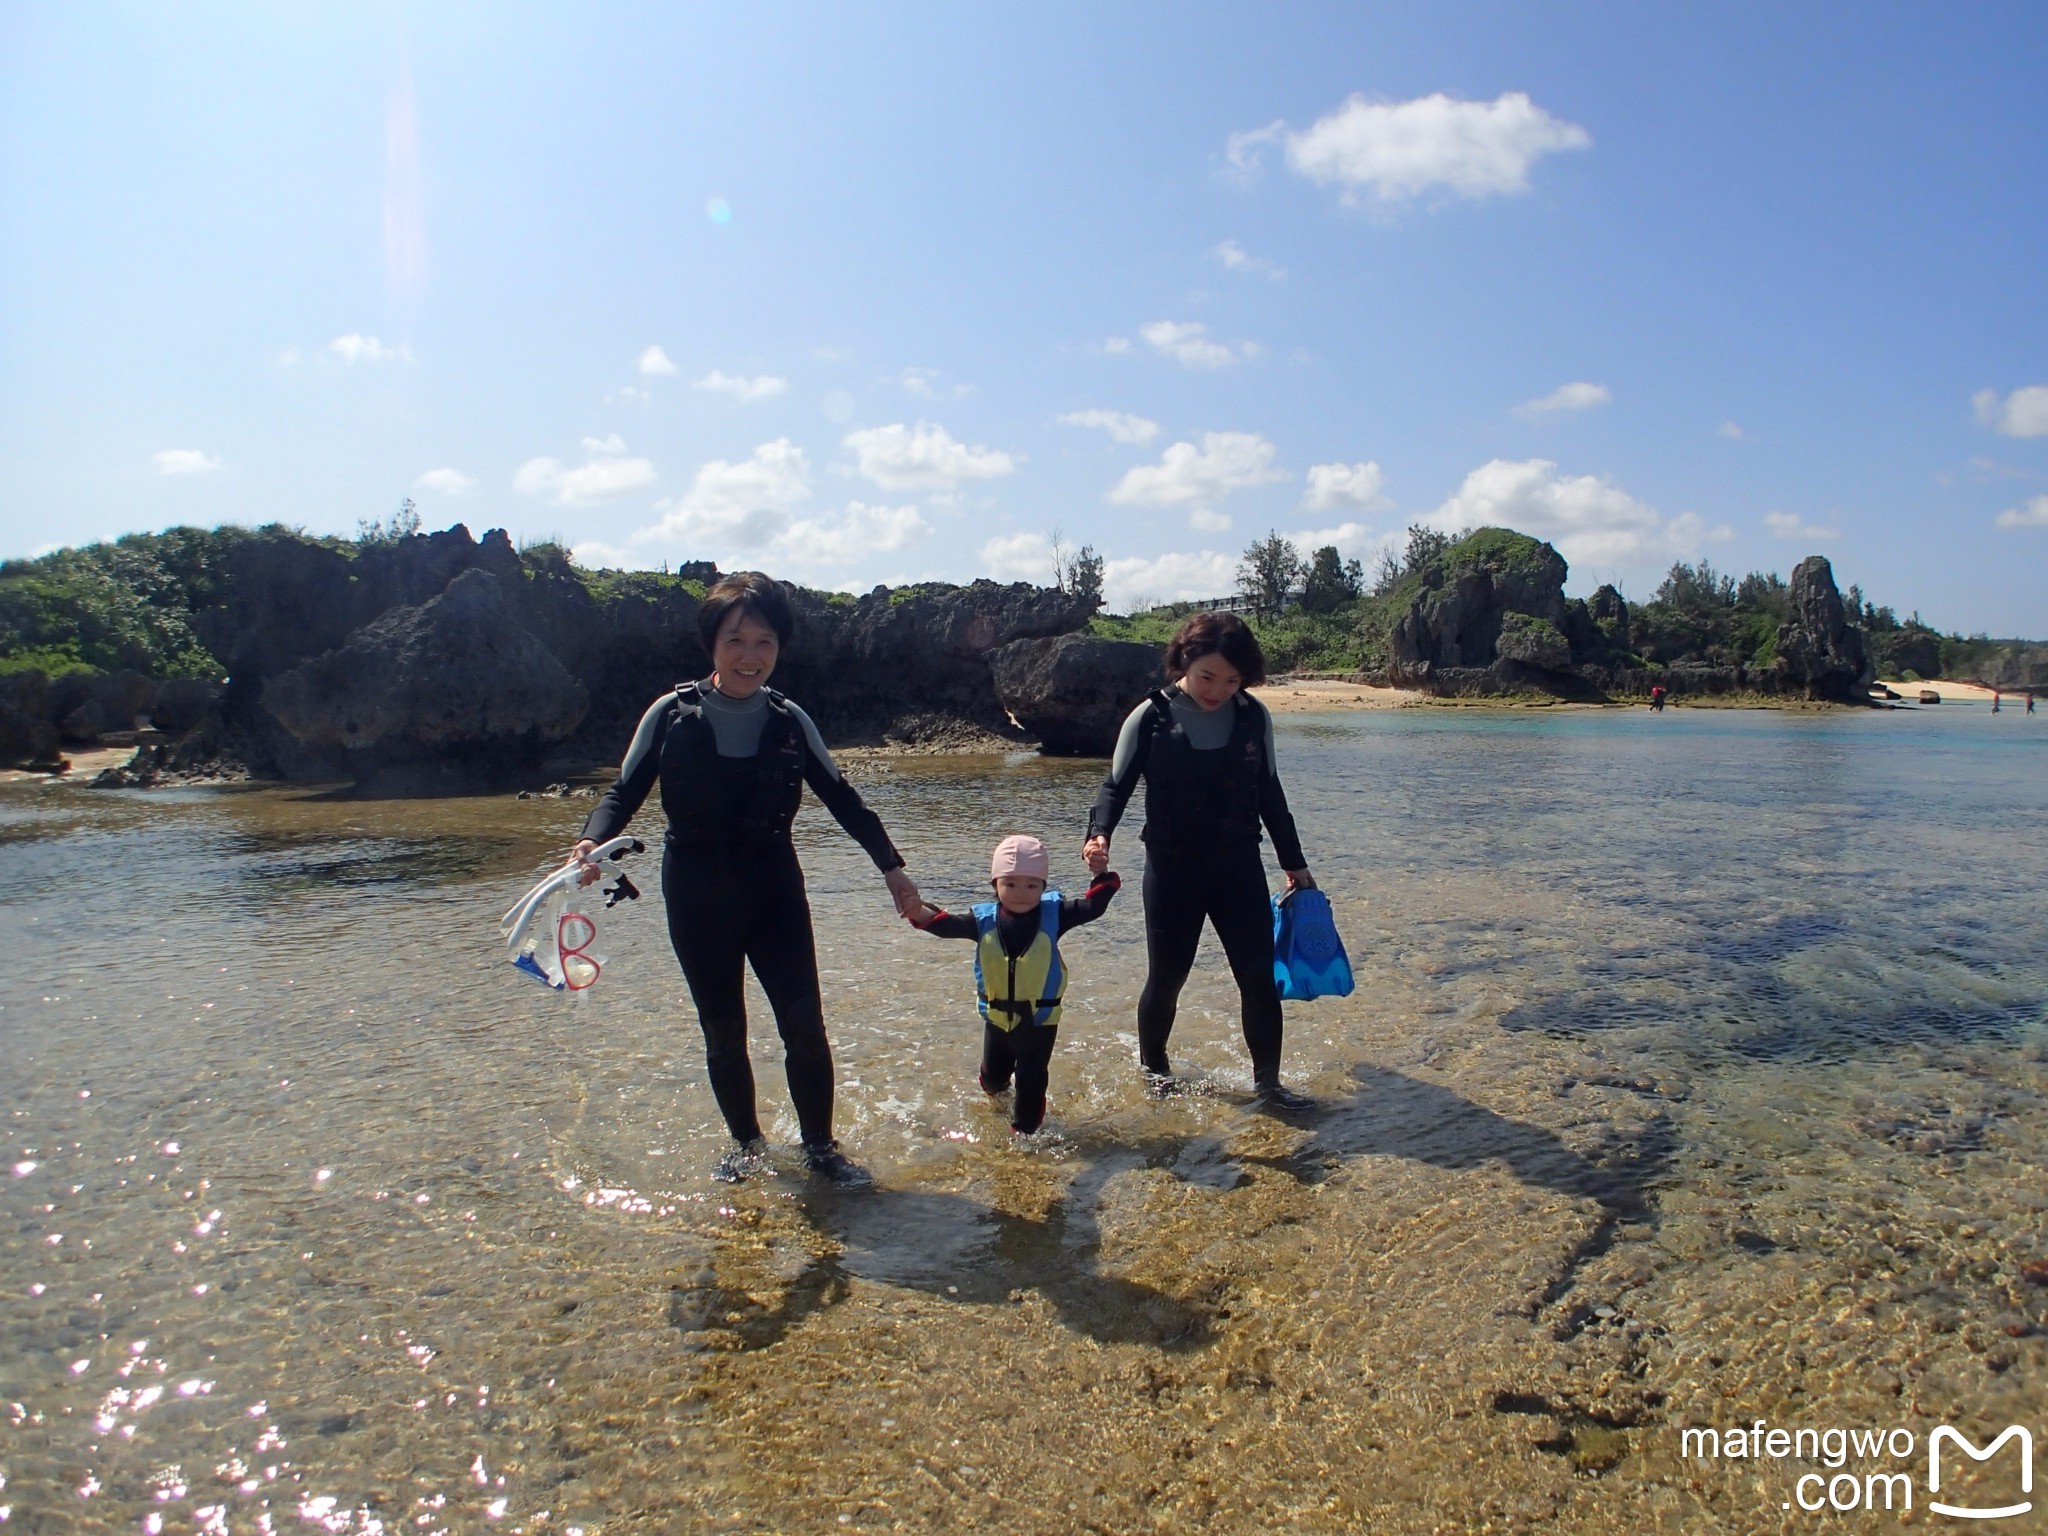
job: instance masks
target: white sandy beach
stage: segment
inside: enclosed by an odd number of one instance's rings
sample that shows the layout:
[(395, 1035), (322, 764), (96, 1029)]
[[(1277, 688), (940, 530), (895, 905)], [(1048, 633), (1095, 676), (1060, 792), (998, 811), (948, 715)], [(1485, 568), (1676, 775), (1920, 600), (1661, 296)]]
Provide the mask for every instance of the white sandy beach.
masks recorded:
[[(1900, 694), (1906, 702), (1916, 701), (1922, 689), (1931, 689), (1941, 695), (1943, 704), (1990, 704), (1995, 690), (1978, 684), (1952, 680), (1935, 680), (1916, 682), (1904, 682), (1893, 680), (1880, 680), (1880, 685)], [(2024, 708), (2025, 690), (2002, 690), (2000, 696), (2004, 702)]]

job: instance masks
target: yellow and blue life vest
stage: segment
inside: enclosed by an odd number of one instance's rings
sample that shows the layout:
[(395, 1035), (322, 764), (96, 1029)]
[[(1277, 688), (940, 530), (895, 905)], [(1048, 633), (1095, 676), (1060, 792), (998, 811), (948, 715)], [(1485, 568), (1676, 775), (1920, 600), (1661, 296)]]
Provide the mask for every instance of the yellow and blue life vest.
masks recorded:
[(977, 926), (975, 961), (976, 986), (981, 1016), (1001, 1030), (1010, 1031), (1021, 1021), (1043, 1026), (1057, 1025), (1067, 975), (1057, 949), (1062, 896), (1056, 891), (1047, 891), (1040, 899), (1038, 932), (1023, 955), (1012, 957), (1005, 952), (998, 931), (998, 903), (979, 903), (970, 908)]

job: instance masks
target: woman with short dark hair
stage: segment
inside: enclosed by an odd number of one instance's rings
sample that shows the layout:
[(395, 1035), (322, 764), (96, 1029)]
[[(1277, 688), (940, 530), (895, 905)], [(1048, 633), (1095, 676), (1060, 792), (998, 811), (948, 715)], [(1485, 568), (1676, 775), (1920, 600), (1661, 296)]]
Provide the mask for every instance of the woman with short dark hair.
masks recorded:
[(774, 1012), (806, 1163), (813, 1172), (842, 1187), (866, 1186), (870, 1175), (843, 1155), (832, 1135), (833, 1063), (824, 1025), (810, 909), (790, 833), (805, 782), (880, 869), (900, 915), (921, 911), (923, 901), (877, 816), (839, 772), (805, 711), (765, 685), (794, 629), (794, 615), (781, 586), (759, 571), (723, 576), (697, 610), (700, 635), (714, 666), (709, 678), (680, 685), (646, 710), (614, 782), (588, 817), (575, 852), (580, 857), (619, 833), (657, 785), (668, 822), (661, 876), (669, 931), (705, 1036), (707, 1076), (735, 1145), (718, 1162), (713, 1177), (735, 1183), (767, 1168), (767, 1147), (757, 1115), (743, 991), (743, 968), (750, 962)]
[(1146, 860), (1143, 886), (1148, 972), (1138, 1005), (1139, 1062), (1154, 1093), (1176, 1091), (1166, 1047), (1205, 919), (1214, 926), (1240, 991), (1242, 1027), (1258, 1096), (1272, 1107), (1301, 1110), (1313, 1102), (1281, 1085), (1282, 1016), (1274, 968), (1272, 912), (1259, 844), (1262, 822), (1292, 890), (1314, 886), (1274, 763), (1273, 728), (1269, 711), (1243, 690), (1266, 681), (1265, 661), (1255, 634), (1232, 613), (1201, 613), (1183, 622), (1167, 647), (1164, 670), (1173, 687), (1150, 694), (1124, 721), (1108, 774), (1091, 811), (1084, 853), (1105, 853), (1138, 779), (1144, 779)]

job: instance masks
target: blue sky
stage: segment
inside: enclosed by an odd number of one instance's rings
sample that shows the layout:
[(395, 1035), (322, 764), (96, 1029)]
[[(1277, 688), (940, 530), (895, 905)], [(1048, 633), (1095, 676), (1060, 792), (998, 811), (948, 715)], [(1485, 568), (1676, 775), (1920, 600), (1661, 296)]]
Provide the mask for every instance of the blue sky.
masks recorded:
[(1410, 523), (1506, 522), (1559, 544), (1579, 593), (1606, 579), (1645, 597), (1674, 558), (1783, 571), (1815, 551), (1872, 595), (1947, 628), (2048, 635), (2048, 10), (2040, 6), (1096, 5), (6, 5), (0, 32), (0, 556), (176, 524), (279, 521), (342, 534), (414, 497), (425, 522), (564, 539), (591, 565), (709, 559), (851, 590), (913, 578), (1047, 579), (1054, 531), (1107, 557), (1113, 603), (1227, 592), (1238, 553), (1270, 528), (1371, 561)]

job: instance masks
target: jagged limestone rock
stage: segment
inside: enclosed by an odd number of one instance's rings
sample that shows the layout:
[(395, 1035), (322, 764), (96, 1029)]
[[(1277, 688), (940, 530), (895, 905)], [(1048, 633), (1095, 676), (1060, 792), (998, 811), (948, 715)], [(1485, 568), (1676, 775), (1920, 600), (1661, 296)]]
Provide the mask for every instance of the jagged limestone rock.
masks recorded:
[(1041, 740), (1041, 750), (1050, 755), (1110, 756), (1122, 721), (1148, 690), (1162, 685), (1161, 652), (1151, 645), (1072, 634), (1050, 639), (1022, 639), (991, 651), (989, 658), (998, 698), (1021, 727)]
[(1776, 645), (1778, 669), (1790, 687), (1802, 688), (1808, 698), (1865, 703), (1874, 672), (1868, 658), (1862, 630), (1850, 623), (1826, 557), (1809, 555), (1795, 569), (1789, 586), (1793, 621), (1778, 627)]

